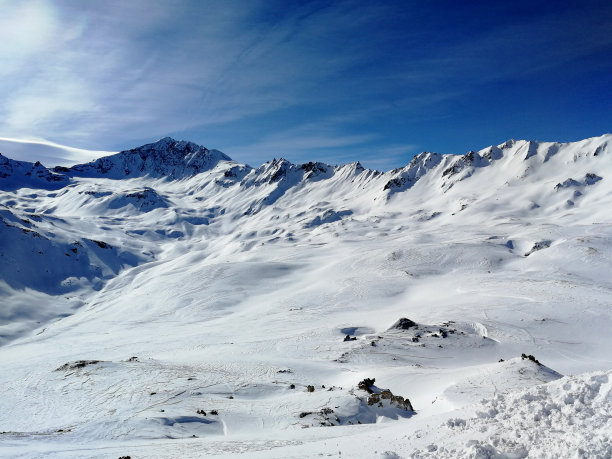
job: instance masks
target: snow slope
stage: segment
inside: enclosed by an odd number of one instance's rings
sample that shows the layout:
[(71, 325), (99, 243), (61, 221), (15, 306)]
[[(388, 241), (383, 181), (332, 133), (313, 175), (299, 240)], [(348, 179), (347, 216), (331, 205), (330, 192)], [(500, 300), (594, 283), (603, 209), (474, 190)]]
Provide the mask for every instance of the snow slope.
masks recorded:
[(52, 169), (5, 159), (0, 177), (0, 383), (6, 389), (0, 401), (0, 455), (32, 457), (200, 457), (205, 454), (232, 457), (312, 457), (320, 454), (365, 457), (609, 457), (611, 344), (612, 190), (612, 134), (568, 144), (512, 141), (461, 156), (422, 153), (404, 168), (384, 173), (365, 169), (358, 163), (340, 166), (273, 160), (256, 169), (235, 163), (223, 153), (169, 138), (83, 165)]

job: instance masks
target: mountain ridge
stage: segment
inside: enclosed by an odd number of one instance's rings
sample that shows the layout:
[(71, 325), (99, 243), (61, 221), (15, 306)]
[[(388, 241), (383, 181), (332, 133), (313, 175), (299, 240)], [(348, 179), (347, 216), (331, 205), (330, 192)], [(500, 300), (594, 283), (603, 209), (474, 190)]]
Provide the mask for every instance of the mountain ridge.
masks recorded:
[[(610, 202), (610, 180), (605, 174), (611, 134), (568, 144), (508, 140), (504, 143), (460, 156), (425, 152), (415, 156), (407, 166), (384, 173), (364, 168), (359, 162), (336, 166), (313, 162), (297, 165), (281, 158), (266, 162), (257, 169), (231, 161), (225, 154), (192, 143), (169, 138), (68, 169), (47, 169), (39, 163), (17, 162), (0, 155), (0, 190), (7, 192), (0, 202), (4, 238), (26, 246), (33, 240), (41, 252), (66, 253), (72, 260), (76, 242), (87, 252), (91, 250), (85, 240), (93, 239), (122, 248), (121, 235), (107, 230), (114, 218), (132, 222), (126, 229), (131, 241), (140, 244), (144, 235), (151, 234), (181, 240), (211, 232), (215, 237), (236, 237), (231, 231), (236, 222), (246, 232), (250, 227), (254, 241), (266, 234), (275, 235), (262, 241), (290, 240), (302, 231), (323, 231), (338, 225), (367, 218), (374, 222), (380, 219), (378, 215), (406, 213), (421, 224), (461, 221), (467, 215), (485, 211), (503, 219), (549, 218), (558, 213), (589, 222), (605, 221), (605, 209)], [(102, 260), (96, 253), (85, 253), (80, 259), (86, 263), (70, 269), (95, 285), (115, 275), (123, 265), (132, 266), (151, 258), (154, 250), (142, 257), (135, 247), (117, 254), (121, 262)], [(92, 221), (87, 231), (77, 233), (60, 219), (82, 218)], [(13, 265), (0, 261), (0, 273), (10, 280), (15, 276)], [(147, 228), (144, 221), (154, 215), (164, 230)], [(31, 259), (22, 248), (11, 254), (10, 259)], [(34, 277), (13, 282), (15, 286), (35, 286)], [(48, 282), (60, 284), (69, 276), (62, 273)]]
[(70, 175), (87, 177), (104, 176), (117, 179), (142, 176), (175, 178), (177, 179), (203, 172), (212, 168), (220, 161), (232, 161), (228, 156), (217, 150), (210, 150), (192, 142), (165, 137), (155, 142), (147, 144), (109, 156), (103, 157), (89, 163), (75, 165), (69, 168), (54, 168), (54, 172), (63, 172)]
[[(20, 184), (53, 188), (65, 186), (74, 177), (101, 177), (120, 179), (148, 176), (152, 178), (185, 179), (213, 169), (221, 162), (230, 163), (224, 173), (225, 180), (218, 180), (226, 186), (245, 180), (249, 184), (286, 182), (288, 177), (310, 180), (324, 180), (341, 171), (353, 170), (355, 174), (368, 170), (374, 176), (380, 175), (388, 178), (382, 189), (390, 194), (407, 190), (431, 170), (441, 164), (445, 165), (442, 177), (450, 178), (458, 174), (464, 179), (477, 169), (493, 165), (508, 156), (506, 152), (513, 156), (523, 156), (524, 162), (539, 155), (545, 163), (561, 150), (569, 146), (600, 142), (592, 152), (593, 157), (607, 153), (612, 134), (605, 134), (576, 142), (560, 143), (510, 139), (496, 146), (491, 146), (461, 155), (424, 152), (415, 155), (406, 166), (385, 172), (366, 169), (358, 162), (333, 166), (320, 162), (295, 164), (283, 158), (266, 162), (257, 168), (235, 162), (221, 151), (208, 149), (192, 142), (165, 137), (155, 142), (100, 158), (91, 162), (67, 167), (47, 168), (41, 164), (16, 161), (0, 155), (0, 189), (13, 189)], [(253, 173), (254, 177), (246, 177)]]

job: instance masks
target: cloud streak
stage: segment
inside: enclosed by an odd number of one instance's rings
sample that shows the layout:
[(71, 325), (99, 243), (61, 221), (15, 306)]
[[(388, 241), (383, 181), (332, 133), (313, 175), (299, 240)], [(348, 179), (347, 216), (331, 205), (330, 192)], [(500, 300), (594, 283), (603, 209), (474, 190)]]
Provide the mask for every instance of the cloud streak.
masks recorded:
[(0, 137), (0, 152), (4, 155), (12, 159), (18, 159), (23, 161), (34, 162), (39, 161), (48, 167), (55, 166), (70, 166), (76, 164), (88, 162), (101, 157), (116, 153), (107, 151), (99, 151), (80, 149), (43, 140), (28, 140)]

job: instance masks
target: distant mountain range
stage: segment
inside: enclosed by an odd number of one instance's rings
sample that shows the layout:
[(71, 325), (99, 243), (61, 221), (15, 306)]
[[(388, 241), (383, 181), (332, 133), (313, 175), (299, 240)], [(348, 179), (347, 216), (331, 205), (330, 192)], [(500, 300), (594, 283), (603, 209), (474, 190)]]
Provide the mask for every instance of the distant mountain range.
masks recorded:
[[(53, 294), (69, 291), (84, 283), (100, 288), (105, 280), (113, 277), (125, 266), (133, 266), (155, 258), (155, 249), (141, 250), (145, 246), (164, 237), (167, 241), (200, 237), (219, 242), (239, 231), (253, 235), (249, 239), (267, 241), (294, 240), (302, 233), (320, 228), (335, 229), (331, 224), (392, 213), (410, 215), (416, 225), (431, 221), (439, 225), (461, 222), (465, 215), (496, 220), (511, 219), (529, 224), (530, 220), (562, 215), (568, 220), (595, 223), (605, 218), (612, 205), (612, 182), (607, 176), (612, 173), (611, 134), (572, 143), (556, 143), (512, 140), (461, 156), (425, 152), (415, 156), (407, 166), (384, 173), (363, 168), (359, 162), (336, 167), (318, 162), (297, 165), (283, 159), (270, 161), (257, 168), (236, 163), (220, 151), (169, 138), (72, 167), (45, 168), (42, 164), (15, 161), (0, 155), (0, 190), (6, 191), (0, 200), (0, 235), (5, 242), (0, 263), (0, 276), (15, 287), (27, 287)], [(119, 228), (108, 224), (116, 218), (122, 218)], [(531, 246), (515, 250), (530, 251)], [(55, 255), (41, 258), (41, 253)]]
[(554, 157), (562, 157), (564, 161), (577, 162), (580, 157), (607, 155), (612, 135), (607, 135), (571, 143), (542, 142), (519, 140), (509, 140), (498, 146), (491, 146), (477, 152), (471, 151), (462, 156), (424, 152), (415, 156), (407, 166), (383, 173), (364, 169), (359, 162), (343, 166), (331, 166), (320, 162), (295, 165), (283, 159), (270, 161), (256, 169), (233, 162), (228, 156), (217, 150), (211, 150), (189, 141), (180, 141), (167, 137), (156, 142), (100, 158), (94, 161), (69, 167), (46, 168), (39, 162), (33, 163), (12, 160), (0, 154), (0, 189), (8, 190), (23, 187), (54, 189), (60, 188), (68, 184), (73, 177), (95, 177), (117, 179), (140, 177), (179, 179), (185, 179), (216, 168), (223, 173), (218, 183), (225, 187), (235, 184), (246, 186), (279, 183), (278, 188), (291, 188), (303, 180), (314, 181), (328, 180), (344, 174), (349, 176), (362, 174), (377, 182), (384, 182), (383, 189), (391, 194), (409, 189), (420, 179), (431, 172), (440, 176), (445, 188), (450, 188), (453, 182), (465, 180), (480, 169), (491, 167), (508, 172), (508, 168), (513, 168), (510, 180), (516, 172), (523, 178), (530, 174), (530, 170)]

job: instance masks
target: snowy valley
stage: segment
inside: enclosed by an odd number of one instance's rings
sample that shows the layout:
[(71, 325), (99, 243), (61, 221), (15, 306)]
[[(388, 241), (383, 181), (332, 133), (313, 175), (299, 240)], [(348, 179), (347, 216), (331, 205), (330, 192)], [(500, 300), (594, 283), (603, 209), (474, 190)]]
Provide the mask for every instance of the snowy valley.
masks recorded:
[(612, 134), (571, 143), (511, 141), (460, 156), (422, 152), (403, 168), (381, 173), (354, 163), (340, 166), (272, 160), (256, 168), (234, 162), (224, 153), (170, 138), (73, 167), (49, 167), (0, 157), (0, 403), (0, 457), (196, 457), (209, 456), (263, 458), (336, 457), (400, 458), (451, 457), (612, 457), (612, 356)]

